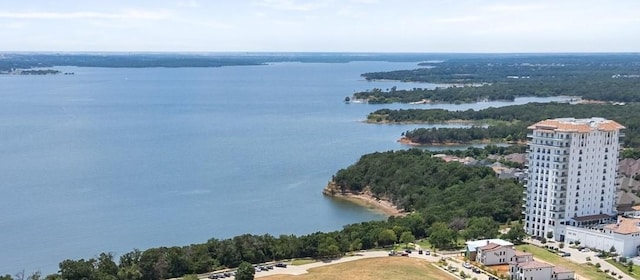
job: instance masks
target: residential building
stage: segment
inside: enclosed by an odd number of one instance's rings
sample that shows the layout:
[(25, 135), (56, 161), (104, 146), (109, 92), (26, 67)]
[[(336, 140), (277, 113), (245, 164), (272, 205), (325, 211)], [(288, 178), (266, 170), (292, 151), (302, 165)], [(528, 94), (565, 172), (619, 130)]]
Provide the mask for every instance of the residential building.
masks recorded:
[(553, 270), (554, 266), (550, 264), (536, 261), (527, 261), (529, 262), (515, 263), (517, 262), (510, 263), (509, 269), (510, 279), (513, 280), (545, 280), (552, 279)]
[(475, 261), (482, 264), (486, 266), (494, 265), (507, 264), (514, 256), (515, 251), (512, 245), (510, 246), (505, 246), (494, 243), (490, 243), (476, 248), (477, 252)]
[(567, 226), (586, 227), (611, 221), (616, 217), (616, 175), (618, 159), (620, 130), (625, 128), (617, 122), (600, 118), (579, 119), (571, 118), (561, 118), (542, 121), (530, 126), (528, 149), (528, 175), (524, 199), (525, 231), (533, 237), (552, 237), (558, 241), (564, 241), (566, 234), (565, 230)]
[(476, 260), (477, 258), (477, 248), (480, 247), (487, 245), (491, 243), (497, 244), (502, 246), (513, 247), (514, 244), (508, 241), (500, 239), (484, 239), (482, 240), (467, 241), (466, 244), (466, 257), (470, 260)]

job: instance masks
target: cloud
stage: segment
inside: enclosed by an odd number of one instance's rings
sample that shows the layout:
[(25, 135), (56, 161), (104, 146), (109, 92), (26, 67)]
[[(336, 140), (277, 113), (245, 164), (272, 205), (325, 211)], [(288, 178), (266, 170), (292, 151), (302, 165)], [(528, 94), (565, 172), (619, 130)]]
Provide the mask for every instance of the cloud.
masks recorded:
[(21, 22), (11, 22), (7, 23), (4, 23), (0, 24), (0, 28), (5, 29), (12, 29), (16, 30), (19, 29), (23, 29), (26, 25), (25, 23)]
[(329, 4), (328, 1), (308, 1), (286, 0), (262, 0), (256, 3), (257, 5), (267, 7), (272, 9), (290, 11), (302, 11), (306, 12), (316, 10), (325, 7)]
[(169, 18), (169, 13), (162, 11), (151, 11), (131, 10), (127, 10), (119, 13), (109, 13), (85, 11), (79, 12), (0, 12), (0, 18), (17, 19), (48, 20), (60, 20), (83, 19), (127, 19), (150, 20), (159, 20)]
[(500, 5), (493, 5), (486, 8), (487, 11), (494, 12), (504, 12), (508, 13), (517, 12), (527, 12), (531, 11), (540, 10), (544, 8), (545, 7), (541, 5), (527, 4), (522, 4), (506, 5), (502, 4)]
[(191, 1), (179, 1), (177, 4), (178, 7), (189, 8), (198, 8), (201, 6), (200, 3), (194, 0), (189, 0)]
[(435, 19), (434, 22), (439, 23), (463, 23), (476, 22), (482, 20), (482, 18), (478, 16), (463, 16), (461, 17), (455, 17), (443, 18)]

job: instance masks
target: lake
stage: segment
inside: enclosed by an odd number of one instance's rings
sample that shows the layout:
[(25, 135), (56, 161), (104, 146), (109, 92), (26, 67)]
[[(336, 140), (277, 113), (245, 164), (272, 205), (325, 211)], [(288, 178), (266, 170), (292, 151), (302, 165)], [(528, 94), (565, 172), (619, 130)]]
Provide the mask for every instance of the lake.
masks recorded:
[(56, 272), (58, 263), (65, 259), (91, 258), (102, 252), (112, 252), (117, 256), (133, 249), (201, 243), (210, 238), (226, 238), (245, 233), (298, 234), (336, 230), (346, 224), (384, 218), (381, 214), (355, 205), (322, 197), (321, 191), (336, 171), (355, 162), (361, 155), (372, 152), (407, 148), (396, 142), (402, 132), (420, 125), (374, 125), (362, 123), (368, 113), (381, 108), (443, 108), (451, 110), (477, 109), (539, 101), (558, 101), (564, 98), (520, 98), (513, 102), (487, 102), (472, 104), (387, 105), (345, 104), (343, 100), (355, 91), (396, 86), (400, 89), (435, 85), (384, 81), (368, 82), (360, 77), (360, 73), (415, 68), (415, 63), (353, 62), (349, 63), (277, 63), (268, 65), (213, 68), (154, 68), (128, 69), (58, 67), (75, 75), (29, 76), (0, 75), (0, 94), (0, 274), (40, 270), (45, 274)]

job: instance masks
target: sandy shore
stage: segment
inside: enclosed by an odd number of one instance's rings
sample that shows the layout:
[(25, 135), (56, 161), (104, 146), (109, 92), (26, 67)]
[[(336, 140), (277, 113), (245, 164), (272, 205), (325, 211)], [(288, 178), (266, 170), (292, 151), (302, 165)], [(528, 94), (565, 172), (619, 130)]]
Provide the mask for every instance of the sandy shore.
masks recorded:
[(387, 200), (381, 199), (377, 199), (371, 195), (366, 192), (360, 193), (343, 193), (336, 191), (331, 191), (335, 189), (335, 185), (330, 184), (324, 189), (323, 194), (331, 197), (336, 199), (340, 199), (354, 203), (374, 210), (384, 214), (388, 216), (404, 216), (408, 213), (399, 209), (391, 202)]

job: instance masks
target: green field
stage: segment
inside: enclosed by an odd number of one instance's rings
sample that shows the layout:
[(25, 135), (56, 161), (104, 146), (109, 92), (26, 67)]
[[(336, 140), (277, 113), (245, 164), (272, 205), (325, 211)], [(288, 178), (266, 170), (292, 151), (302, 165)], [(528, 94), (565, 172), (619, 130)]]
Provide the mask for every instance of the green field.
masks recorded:
[(308, 274), (298, 275), (277, 275), (260, 278), (267, 280), (331, 280), (335, 279), (358, 280), (372, 280), (383, 279), (406, 280), (416, 279), (437, 280), (452, 280), (456, 278), (441, 270), (431, 263), (424, 260), (413, 258), (398, 257), (388, 258), (377, 258), (365, 259), (310, 269)]

